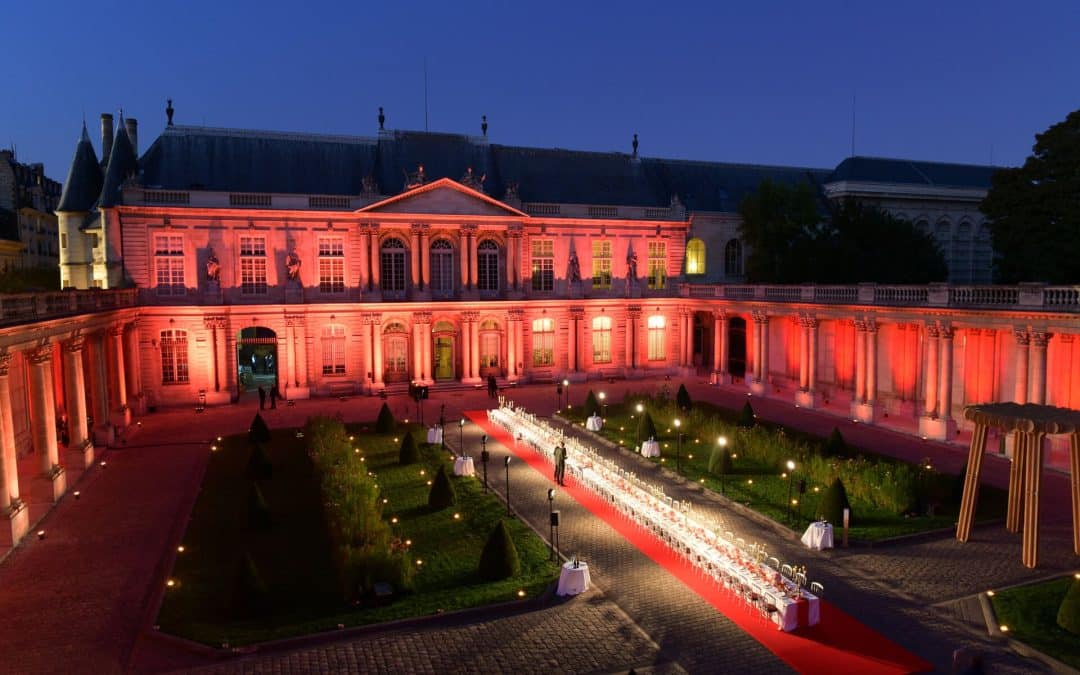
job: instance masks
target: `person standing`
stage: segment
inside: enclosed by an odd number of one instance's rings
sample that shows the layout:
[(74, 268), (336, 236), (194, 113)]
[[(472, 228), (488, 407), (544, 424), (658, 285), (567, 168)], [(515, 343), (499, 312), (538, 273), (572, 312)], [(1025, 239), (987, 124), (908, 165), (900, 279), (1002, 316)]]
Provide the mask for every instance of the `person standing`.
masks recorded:
[(564, 443), (561, 441), (555, 450), (555, 469), (554, 478), (558, 485), (564, 486), (565, 463), (567, 455), (567, 451)]
[(258, 391), (260, 410), (265, 410), (266, 393), (265, 389), (261, 386), (259, 386)]
[(270, 390), (269, 394), (271, 405), (271, 409), (276, 409), (276, 402), (279, 397), (278, 391), (276, 386), (273, 386)]

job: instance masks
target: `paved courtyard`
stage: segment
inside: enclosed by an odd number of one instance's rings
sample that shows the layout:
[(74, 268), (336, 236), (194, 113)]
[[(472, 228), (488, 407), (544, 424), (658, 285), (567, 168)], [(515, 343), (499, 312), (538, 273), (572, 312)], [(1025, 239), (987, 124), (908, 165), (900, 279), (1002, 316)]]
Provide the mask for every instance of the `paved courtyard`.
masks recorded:
[[(219, 660), (153, 635), (153, 610), (199, 485), (212, 437), (244, 431), (258, 405), (253, 399), (196, 415), (191, 409), (165, 411), (145, 417), (123, 447), (111, 449), (69, 489), (81, 491), (77, 501), (70, 492), (38, 525), (47, 536), (26, 541), (0, 562), (0, 672), (158, 672), (192, 669), (214, 672), (623, 672), (786, 672), (786, 665), (578, 504), (564, 497), (557, 506), (563, 511), (562, 549), (589, 559), (597, 591), (514, 615), (447, 616), (394, 628), (327, 636), (298, 646)], [(720, 510), (741, 536), (766, 541), (785, 558), (801, 559), (826, 588), (828, 600), (946, 672), (954, 648), (967, 645), (987, 655), (993, 672), (1039, 672), (1039, 664), (1011, 655), (977, 629), (957, 607), (974, 593), (1075, 568), (1066, 510), (1046, 507), (1068, 499), (1065, 477), (1049, 472), (1045, 481), (1040, 569), (1032, 571), (1020, 566), (1018, 537), (997, 526), (975, 528), (971, 542), (962, 545), (947, 535), (904, 544), (816, 553), (737, 515), (694, 487), (673, 482), (638, 458), (608, 451), (618, 462), (667, 484), (670, 495), (695, 501), (695, 508)], [(915, 460), (927, 455), (946, 470), (963, 464), (964, 448), (925, 442), (824, 414), (796, 411), (789, 402), (753, 398), (759, 416), (823, 435), (838, 423), (851, 443)], [(305, 401), (264, 413), (271, 427), (299, 425), (312, 413), (341, 413), (348, 421), (371, 420), (382, 401), (376, 397)], [(541, 533), (547, 534), (547, 477), (520, 462), (511, 463), (512, 500), (515, 511)], [(435, 395), (425, 406), (426, 422), (437, 418), (443, 403), (447, 420), (491, 403), (483, 391), (466, 390)], [(636, 381), (572, 386), (571, 397), (579, 404), (590, 387), (617, 401), (625, 391), (644, 391), (679, 382)], [(549, 384), (511, 389), (510, 396), (543, 416), (552, 413), (556, 403)], [(742, 391), (687, 381), (694, 398), (737, 407), (746, 397)], [(987, 482), (1004, 485), (1008, 464), (992, 458), (987, 464)], [(389, 401), (397, 418), (415, 418), (415, 404), (401, 396)], [(479, 430), (469, 424), (464, 437), (467, 451), (477, 454)], [(489, 443), (497, 466), (505, 449)], [(447, 443), (456, 446), (459, 434), (448, 430)], [(502, 471), (493, 484), (502, 491)]]

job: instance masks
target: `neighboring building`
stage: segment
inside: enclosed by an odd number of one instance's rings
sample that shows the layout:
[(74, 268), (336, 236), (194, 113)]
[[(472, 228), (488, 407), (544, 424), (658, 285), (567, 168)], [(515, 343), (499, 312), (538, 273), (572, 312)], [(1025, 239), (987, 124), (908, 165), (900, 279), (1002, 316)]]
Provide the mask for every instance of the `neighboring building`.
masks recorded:
[(992, 280), (992, 244), (985, 216), (979, 211), (979, 205), (988, 192), (995, 167), (987, 166), (864, 157), (852, 157), (842, 161), (824, 181), (824, 191), (828, 198), (855, 198), (865, 203), (876, 205), (897, 217), (911, 222), (924, 232), (931, 234), (944, 255), (948, 266), (950, 284), (989, 284)]
[(59, 237), (57, 219), (54, 213), (61, 195), (61, 184), (45, 176), (43, 164), (23, 164), (16, 161), (14, 151), (0, 149), (0, 272), (16, 269), (43, 268), (55, 268), (58, 262)]

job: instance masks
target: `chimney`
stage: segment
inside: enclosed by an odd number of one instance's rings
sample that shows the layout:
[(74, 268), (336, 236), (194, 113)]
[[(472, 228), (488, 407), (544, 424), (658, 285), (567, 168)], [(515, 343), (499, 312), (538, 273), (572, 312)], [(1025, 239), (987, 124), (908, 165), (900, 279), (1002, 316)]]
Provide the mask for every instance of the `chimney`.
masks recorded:
[(101, 120), (102, 148), (102, 164), (107, 163), (113, 143), (113, 115), (106, 113), (101, 113)]
[(137, 130), (137, 119), (129, 117), (125, 119), (125, 128), (134, 153), (137, 159), (138, 155)]

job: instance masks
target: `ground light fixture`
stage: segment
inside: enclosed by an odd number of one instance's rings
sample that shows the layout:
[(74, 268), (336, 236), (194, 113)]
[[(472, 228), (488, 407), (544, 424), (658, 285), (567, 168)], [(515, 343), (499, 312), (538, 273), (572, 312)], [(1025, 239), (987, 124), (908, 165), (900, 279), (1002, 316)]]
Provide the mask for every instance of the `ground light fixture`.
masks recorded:
[[(724, 452), (728, 442), (726, 436), (720, 436), (717, 440), (717, 444), (721, 449), (721, 453)], [(721, 471), (721, 491), (722, 495), (727, 493), (725, 491), (726, 477), (726, 471)]]
[(676, 429), (677, 441), (677, 445), (676, 464), (677, 472), (681, 473), (681, 440), (682, 436), (681, 427), (681, 420), (677, 417), (674, 421), (674, 425)]
[(562, 382), (564, 388), (565, 396), (565, 406), (568, 410), (570, 408), (569, 397), (569, 390), (570, 382), (568, 379), (564, 379)]
[(509, 470), (510, 463), (512, 458), (509, 455), (504, 458), (504, 462), (506, 479), (506, 495), (507, 515), (512, 515), (511, 508), (510, 493)]
[(598, 394), (602, 408), (602, 420), (606, 425), (606, 410), (607, 406), (606, 401), (606, 393), (602, 391)]
[(554, 539), (555, 521), (553, 507), (553, 502), (556, 495), (556, 488), (549, 488), (547, 491), (547, 497), (549, 504), (549, 551), (550, 559), (554, 561), (556, 558), (554, 544)]
[(459, 454), (463, 456), (464, 455), (463, 434), (463, 429), (465, 425), (466, 421), (463, 416), (459, 421)]
[(792, 501), (791, 492), (792, 494), (793, 473), (796, 467), (796, 463), (792, 460), (787, 460), (786, 465), (788, 471), (787, 475), (788, 479), (788, 512), (789, 522), (793, 516), (792, 506), (796, 503)]

